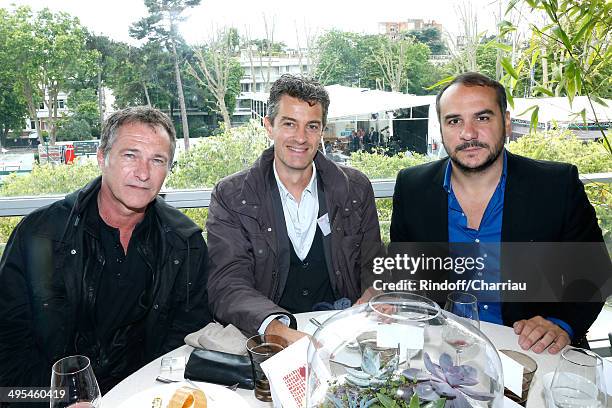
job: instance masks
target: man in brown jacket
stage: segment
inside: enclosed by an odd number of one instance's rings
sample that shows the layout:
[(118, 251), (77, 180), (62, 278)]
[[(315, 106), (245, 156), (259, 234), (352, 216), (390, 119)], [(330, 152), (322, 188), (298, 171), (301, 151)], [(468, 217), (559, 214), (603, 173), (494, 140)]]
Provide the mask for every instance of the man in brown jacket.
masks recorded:
[(366, 176), (355, 169), (339, 166), (317, 151), (326, 124), (329, 97), (324, 87), (311, 80), (284, 74), (271, 88), (265, 125), (274, 146), (266, 150), (251, 168), (223, 179), (215, 188), (212, 194), (207, 224), (210, 267), (208, 284), (210, 305), (217, 319), (232, 324), (249, 333), (278, 334), (293, 342), (305, 334), (296, 330), (296, 321), (292, 313), (311, 311), (314, 305), (321, 302), (332, 303), (341, 298), (347, 298), (354, 302), (366, 302), (374, 292), (367, 285), (372, 276), (371, 261), (381, 248), (380, 232), (372, 187)]

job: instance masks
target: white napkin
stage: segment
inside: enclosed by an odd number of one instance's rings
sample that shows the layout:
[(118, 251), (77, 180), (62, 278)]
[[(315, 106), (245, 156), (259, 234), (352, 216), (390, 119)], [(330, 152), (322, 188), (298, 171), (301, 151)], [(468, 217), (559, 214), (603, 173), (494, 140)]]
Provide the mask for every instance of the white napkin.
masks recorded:
[(186, 344), (196, 348), (204, 348), (210, 350), (224, 352), (239, 355), (247, 355), (246, 344), (247, 339), (237, 328), (230, 324), (224, 327), (220, 324), (215, 322), (211, 322), (206, 326), (198, 331), (187, 335), (184, 340)]

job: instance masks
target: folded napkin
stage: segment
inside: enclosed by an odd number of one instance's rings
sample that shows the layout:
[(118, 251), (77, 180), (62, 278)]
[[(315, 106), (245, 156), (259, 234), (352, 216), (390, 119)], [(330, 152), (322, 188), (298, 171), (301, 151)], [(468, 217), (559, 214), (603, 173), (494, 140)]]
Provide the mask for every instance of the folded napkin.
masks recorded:
[(242, 355), (247, 355), (246, 344), (247, 339), (237, 328), (230, 324), (225, 327), (218, 323), (212, 322), (198, 331), (187, 335), (185, 338), (185, 343), (195, 348), (202, 348), (231, 354)]

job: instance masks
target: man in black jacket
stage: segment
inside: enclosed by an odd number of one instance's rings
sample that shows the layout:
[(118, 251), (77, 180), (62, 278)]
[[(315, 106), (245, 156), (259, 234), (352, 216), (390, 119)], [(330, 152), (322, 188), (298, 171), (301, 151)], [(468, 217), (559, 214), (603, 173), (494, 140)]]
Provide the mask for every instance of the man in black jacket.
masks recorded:
[[(490, 301), (479, 302), (481, 319), (513, 326), (520, 346), (538, 352), (548, 349), (550, 353), (557, 353), (573, 339), (575, 343), (581, 340), (601, 309), (601, 299), (606, 293), (580, 300), (576, 290), (583, 285), (596, 291), (605, 289), (594, 281), (568, 286), (566, 271), (572, 272), (569, 265), (573, 263), (581, 273), (589, 273), (589, 267), (577, 263), (579, 251), (593, 253), (594, 257), (583, 257), (598, 267), (596, 279), (610, 275), (610, 261), (602, 243), (602, 234), (575, 167), (567, 164), (532, 160), (504, 151), (505, 136), (511, 132), (510, 116), (506, 108), (506, 93), (501, 84), (477, 73), (467, 73), (459, 76), (440, 92), (436, 102), (443, 144), (450, 158), (403, 170), (399, 173), (395, 188), (390, 240), (394, 243), (434, 243), (449, 242), (453, 245), (471, 245), (470, 250), (497, 245), (496, 261), (488, 263), (494, 268), (473, 274), (471, 279), (493, 284), (517, 280), (520, 274), (539, 282), (538, 291), (531, 287), (531, 297), (517, 295), (509, 302), (508, 292), (492, 291)], [(544, 297), (547, 290), (574, 298), (569, 302), (552, 302), (553, 296)], [(450, 273), (437, 276), (442, 279), (457, 278)], [(557, 243), (590, 243), (585, 245), (571, 244), (571, 248)]]
[(207, 304), (207, 249), (200, 228), (179, 211), (171, 207), (157, 196), (172, 162), (176, 139), (172, 123), (165, 114), (149, 107), (135, 107), (116, 112), (105, 122), (97, 157), (102, 176), (62, 200), (33, 212), (23, 219), (13, 232), (6, 246), (0, 265), (0, 385), (5, 386), (49, 386), (52, 363), (66, 356), (81, 353), (89, 358), (103, 393), (143, 365), (182, 344), (185, 335), (202, 327), (211, 320)]

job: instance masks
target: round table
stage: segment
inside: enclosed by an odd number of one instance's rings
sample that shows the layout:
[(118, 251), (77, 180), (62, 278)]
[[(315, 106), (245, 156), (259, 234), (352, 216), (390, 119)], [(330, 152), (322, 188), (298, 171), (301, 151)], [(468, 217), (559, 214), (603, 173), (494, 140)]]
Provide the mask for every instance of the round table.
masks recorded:
[[(481, 329), (498, 349), (508, 349), (520, 351), (532, 357), (537, 362), (538, 368), (532, 382), (527, 408), (545, 408), (542, 379), (545, 374), (554, 371), (559, 361), (559, 354), (551, 355), (546, 352), (539, 354), (529, 351), (523, 351), (517, 344), (517, 336), (510, 327), (502, 326), (481, 321)], [(188, 357), (194, 348), (184, 345), (151, 362), (125, 379), (102, 397), (102, 408), (111, 408), (119, 406), (122, 402), (139, 391), (162, 384), (154, 380), (160, 373), (161, 358), (169, 356), (176, 357), (183, 356)], [(256, 399), (252, 390), (239, 389), (235, 391), (240, 395), (253, 407), (272, 407), (272, 403), (265, 403)], [(322, 312), (307, 313), (297, 314), (298, 328), (304, 329), (308, 324), (310, 317), (321, 316)], [(506, 408), (517, 404), (506, 404)]]

